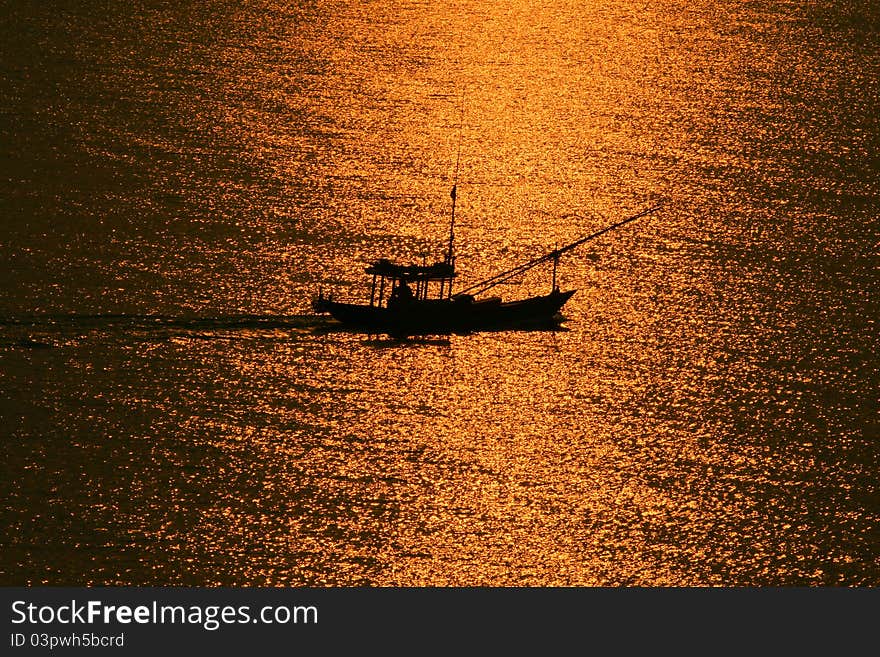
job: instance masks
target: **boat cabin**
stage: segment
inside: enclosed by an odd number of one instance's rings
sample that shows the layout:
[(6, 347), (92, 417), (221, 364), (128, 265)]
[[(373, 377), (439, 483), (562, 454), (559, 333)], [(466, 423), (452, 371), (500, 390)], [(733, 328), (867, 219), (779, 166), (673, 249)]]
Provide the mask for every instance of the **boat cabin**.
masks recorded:
[(431, 298), (443, 299), (451, 297), (453, 280), (456, 276), (453, 265), (448, 262), (438, 262), (431, 265), (401, 265), (384, 258), (374, 262), (364, 270), (372, 277), (370, 307), (387, 307), (401, 301), (412, 300), (424, 301)]

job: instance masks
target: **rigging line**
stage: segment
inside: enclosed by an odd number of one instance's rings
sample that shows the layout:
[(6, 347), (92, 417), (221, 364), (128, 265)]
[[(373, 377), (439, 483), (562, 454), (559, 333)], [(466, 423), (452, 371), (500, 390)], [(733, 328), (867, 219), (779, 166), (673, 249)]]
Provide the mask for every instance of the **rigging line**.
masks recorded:
[(456, 161), (453, 182), (454, 180), (454, 186), (457, 185), (459, 169), (462, 146), (463, 123), (465, 107), (465, 89), (462, 89), (462, 92), (460, 104), (460, 116), (458, 136), (458, 140)]
[(575, 248), (586, 242), (642, 217), (658, 212), (665, 204), (665, 200), (660, 202), (638, 213), (604, 228), (585, 237), (553, 250), (541, 256), (472, 285), (456, 293), (455, 297), (471, 293), (478, 294), (507, 281), (544, 262), (559, 258), (562, 254)]

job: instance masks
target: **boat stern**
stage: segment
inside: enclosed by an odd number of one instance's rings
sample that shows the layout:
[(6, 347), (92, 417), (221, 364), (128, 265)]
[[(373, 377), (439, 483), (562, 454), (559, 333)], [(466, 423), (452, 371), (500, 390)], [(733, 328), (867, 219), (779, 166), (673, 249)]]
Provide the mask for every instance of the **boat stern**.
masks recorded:
[(330, 312), (330, 305), (332, 302), (332, 296), (330, 295), (325, 297), (322, 289), (319, 288), (318, 294), (312, 298), (311, 305), (314, 312), (321, 314), (325, 314)]

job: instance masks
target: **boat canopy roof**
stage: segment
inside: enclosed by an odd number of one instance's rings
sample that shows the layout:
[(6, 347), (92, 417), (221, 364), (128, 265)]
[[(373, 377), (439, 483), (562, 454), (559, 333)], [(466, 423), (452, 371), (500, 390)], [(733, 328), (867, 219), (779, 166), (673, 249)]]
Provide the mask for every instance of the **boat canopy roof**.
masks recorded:
[(394, 263), (387, 259), (383, 258), (370, 264), (365, 270), (367, 274), (393, 279), (412, 281), (447, 280), (455, 277), (454, 267), (450, 264), (445, 262), (438, 262), (431, 265), (403, 265)]

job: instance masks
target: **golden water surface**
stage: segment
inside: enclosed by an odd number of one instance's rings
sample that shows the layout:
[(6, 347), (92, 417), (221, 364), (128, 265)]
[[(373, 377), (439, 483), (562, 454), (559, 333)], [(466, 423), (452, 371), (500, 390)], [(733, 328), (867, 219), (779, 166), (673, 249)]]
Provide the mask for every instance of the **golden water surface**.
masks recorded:
[[(10, 8), (1, 41), (0, 268), (0, 445), (3, 530), (0, 584), (408, 586), (423, 585), (877, 585), (880, 581), (877, 289), (880, 20), (871, 2), (694, 1), (399, 2), (211, 2), (60, 3)], [(664, 210), (587, 244), (562, 258), (561, 287), (576, 290), (559, 331), (506, 331), (400, 341), (331, 329), (309, 307), (319, 287), (351, 302), (369, 298), (365, 263), (382, 256), (415, 263), (440, 257), (448, 231), (451, 185), (458, 182), (456, 249), (461, 286), (485, 278), (665, 200)], [(492, 292), (511, 299), (550, 291), (549, 271), (541, 270)]]

